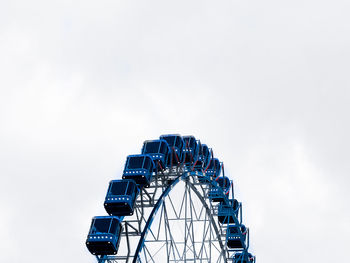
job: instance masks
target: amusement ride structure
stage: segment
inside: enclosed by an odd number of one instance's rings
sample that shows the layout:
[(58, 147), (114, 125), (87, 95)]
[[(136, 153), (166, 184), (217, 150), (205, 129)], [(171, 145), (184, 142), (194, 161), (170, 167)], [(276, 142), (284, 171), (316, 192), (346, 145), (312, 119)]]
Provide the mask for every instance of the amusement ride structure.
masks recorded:
[(98, 263), (137, 262), (218, 262), (255, 263), (255, 256), (248, 252), (249, 246), (249, 229), (242, 223), (242, 204), (235, 199), (233, 184), (229, 178), (225, 176), (223, 163), (214, 157), (213, 150), (192, 136), (181, 136), (177, 134), (161, 135), (157, 140), (145, 141), (140, 154), (127, 156), (122, 179), (110, 181), (104, 204), (108, 216), (98, 216), (93, 218), (86, 242), (87, 249), (96, 257)]

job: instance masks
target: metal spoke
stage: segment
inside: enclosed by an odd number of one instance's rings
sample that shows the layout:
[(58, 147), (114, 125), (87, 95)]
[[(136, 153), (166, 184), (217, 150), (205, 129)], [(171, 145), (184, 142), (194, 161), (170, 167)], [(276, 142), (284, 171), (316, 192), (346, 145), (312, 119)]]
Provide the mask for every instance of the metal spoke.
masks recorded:
[[(147, 189), (142, 189), (136, 201), (133, 216), (125, 217), (123, 221), (124, 229), (121, 236), (125, 249), (120, 249), (117, 256), (98, 257), (98, 262), (102, 263), (135, 262), (225, 262), (235, 254), (227, 248), (225, 235), (227, 226), (219, 224), (217, 217), (217, 205), (213, 205), (208, 196), (210, 189), (216, 186), (208, 180), (199, 182), (196, 174), (184, 171), (183, 166), (163, 171), (155, 176)], [(182, 225), (182, 230), (177, 228)]]

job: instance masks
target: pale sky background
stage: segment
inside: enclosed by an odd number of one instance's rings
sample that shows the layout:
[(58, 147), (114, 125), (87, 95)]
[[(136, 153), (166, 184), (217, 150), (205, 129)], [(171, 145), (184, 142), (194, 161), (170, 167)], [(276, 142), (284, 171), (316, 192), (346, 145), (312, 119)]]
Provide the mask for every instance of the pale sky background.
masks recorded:
[(119, 177), (127, 154), (139, 153), (143, 140), (154, 139), (164, 133), (192, 134), (212, 147), (216, 156), (225, 163), (226, 172), (235, 182), (237, 198), (244, 203), (244, 222), (251, 228), (251, 246), (258, 263), (331, 262), (346, 262), (350, 243), (349, 176), (350, 126), (349, 122), (350, 20), (350, 2), (346, 0), (307, 0), (279, 1), (275, 0), (187, 1), (45, 1), (1, 0), (0, 8), (0, 262), (52, 262), (95, 262), (84, 244), (92, 216), (104, 215), (103, 202), (109, 180)]

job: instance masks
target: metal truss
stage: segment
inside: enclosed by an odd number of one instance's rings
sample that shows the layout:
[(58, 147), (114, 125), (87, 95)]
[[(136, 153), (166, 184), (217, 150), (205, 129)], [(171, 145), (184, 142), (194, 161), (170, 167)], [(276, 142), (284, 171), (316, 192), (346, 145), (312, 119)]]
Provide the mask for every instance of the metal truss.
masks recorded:
[[(207, 196), (210, 189), (218, 186), (216, 182), (205, 177), (204, 173), (189, 171), (183, 164), (159, 172), (153, 176), (150, 185), (141, 189), (140, 193), (136, 200), (133, 215), (124, 217), (122, 224), (123, 228), (118, 254), (114, 256), (97, 256), (98, 263), (157, 262), (215, 262), (219, 263), (231, 261), (232, 256), (235, 252), (228, 249), (226, 243), (226, 227), (218, 223), (217, 214), (217, 205), (213, 204)], [(225, 196), (225, 203), (229, 202)], [(239, 223), (236, 217), (234, 222)]]

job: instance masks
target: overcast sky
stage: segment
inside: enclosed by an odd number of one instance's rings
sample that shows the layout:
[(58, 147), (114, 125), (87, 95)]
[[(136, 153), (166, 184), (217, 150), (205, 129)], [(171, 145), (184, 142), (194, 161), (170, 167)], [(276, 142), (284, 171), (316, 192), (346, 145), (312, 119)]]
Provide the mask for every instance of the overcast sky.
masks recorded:
[(37, 1), (10, 0), (0, 2), (0, 238), (0, 261), (12, 263), (27, 262), (96, 262), (84, 245), (92, 216), (104, 215), (103, 202), (109, 180), (120, 177), (127, 154), (139, 153), (144, 139), (154, 139), (164, 133), (192, 134), (213, 148), (216, 156), (225, 163), (226, 174), (234, 180), (237, 198), (243, 202), (245, 223), (251, 228), (251, 246), (258, 262), (275, 263), (314, 262), (325, 263), (346, 261), (350, 242), (349, 177), (350, 126), (349, 122), (350, 20), (350, 3), (346, 0), (244, 1), (240, 0), (220, 1)]

